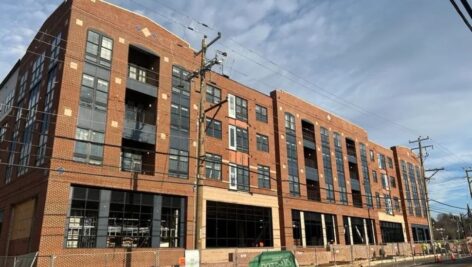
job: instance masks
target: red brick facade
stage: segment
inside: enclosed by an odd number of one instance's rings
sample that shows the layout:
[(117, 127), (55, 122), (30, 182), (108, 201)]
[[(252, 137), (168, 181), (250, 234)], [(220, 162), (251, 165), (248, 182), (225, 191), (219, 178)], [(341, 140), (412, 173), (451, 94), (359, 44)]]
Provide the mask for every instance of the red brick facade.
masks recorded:
[[(170, 139), (172, 83), (173, 65), (192, 72), (198, 69), (200, 61), (189, 44), (145, 17), (101, 1), (75, 0), (65, 2), (48, 18), (30, 45), (19, 66), (19, 74), (30, 72), (32, 63), (42, 52), (46, 55), (41, 81), (37, 120), (39, 125), (45, 108), (42, 99), (46, 98), (47, 78), (51, 56), (50, 51), (53, 38), (61, 33), (56, 92), (50, 127), (46, 164), (36, 164), (39, 140), (39, 126), (33, 131), (28, 173), (17, 176), (19, 160), (16, 155), (11, 182), (0, 181), (0, 210), (4, 211), (0, 239), (0, 255), (19, 255), (39, 250), (40, 255), (89, 253), (90, 249), (65, 249), (65, 237), (71, 197), (71, 186), (79, 185), (100, 188), (126, 190), (183, 197), (186, 201), (185, 241), (181, 250), (194, 247), (196, 154), (199, 93), (199, 79), (191, 81), (189, 111), (190, 117), (188, 157), (188, 179), (168, 176)], [(206, 152), (222, 156), (221, 179), (202, 179), (203, 199), (208, 200), (271, 208), (273, 247), (294, 246), (292, 210), (334, 215), (336, 219), (336, 238), (338, 244), (345, 244), (343, 216), (375, 220), (375, 243), (383, 242), (380, 220), (403, 223), (408, 242), (412, 240), (411, 224), (426, 225), (425, 217), (410, 216), (406, 210), (400, 161), (404, 160), (418, 166), (417, 157), (405, 148), (388, 149), (369, 141), (366, 130), (283, 91), (273, 91), (269, 96), (216, 73), (210, 73), (206, 76), (208, 84), (221, 90), (221, 100), (227, 99), (228, 94), (247, 100), (247, 120), (235, 119), (229, 114), (228, 103), (206, 114), (221, 122), (222, 139), (206, 136), (205, 140)], [(128, 55), (130, 46), (142, 48), (158, 56), (159, 60), (156, 105), (157, 114), (156, 119), (154, 173), (138, 174), (120, 171), (128, 73)], [(88, 30), (94, 30), (113, 40), (113, 48), (109, 82), (103, 158), (102, 165), (92, 165), (74, 161), (82, 77), (85, 66), (87, 34)], [(320, 192), (320, 201), (308, 199), (302, 120), (312, 124)], [(285, 113), (291, 113), (294, 117), (299, 194), (294, 195), (290, 188), (287, 159)], [(27, 237), (11, 240), (15, 207), (34, 198), (35, 207), (31, 217), (31, 230)], [(328, 129), (335, 203), (328, 202), (322, 148), (321, 127)], [(13, 139), (17, 107), (11, 113), (5, 120), (9, 125), (5, 142), (0, 142), (0, 178), (7, 172), (10, 145)], [(249, 189), (243, 192), (230, 190), (230, 168), (232, 164), (248, 166), (249, 174)], [(339, 133), (348, 203), (340, 203), (338, 176), (333, 138), (333, 132)], [(230, 149), (229, 129), (231, 125), (248, 131), (248, 152)], [(365, 145), (368, 170), (373, 206), (368, 208), (360, 148), (361, 143)], [(361, 207), (353, 207), (350, 173), (357, 175), (360, 188)], [(385, 214), (384, 194), (400, 200), (400, 210), (393, 208), (393, 214)], [(258, 166), (266, 166), (270, 171), (269, 188), (260, 188)], [(257, 134), (268, 136), (268, 152), (257, 150)], [(256, 105), (267, 110), (267, 122), (261, 121), (256, 118)], [(387, 175), (389, 181), (394, 180), (395, 188), (391, 183), (388, 189), (382, 187), (381, 174)], [(20, 154), (24, 126), (19, 131), (15, 153)], [(378, 153), (394, 164), (379, 168)], [(202, 227), (199, 239), (203, 248), (207, 230)], [(349, 158), (347, 139), (356, 147)], [(381, 195), (381, 208), (376, 207), (375, 192)], [(373, 181), (372, 170), (377, 172), (379, 180)], [(28, 92), (21, 106), (27, 108)], [(205, 225), (205, 216), (201, 216), (201, 225)], [(350, 172), (351, 166), (356, 166), (357, 170)], [(96, 253), (108, 250), (96, 248)], [(202, 215), (208, 212), (203, 205)], [(24, 117), (19, 123), (25, 124)], [(375, 158), (370, 158), (371, 150)], [(350, 165), (353, 158), (357, 162)]]

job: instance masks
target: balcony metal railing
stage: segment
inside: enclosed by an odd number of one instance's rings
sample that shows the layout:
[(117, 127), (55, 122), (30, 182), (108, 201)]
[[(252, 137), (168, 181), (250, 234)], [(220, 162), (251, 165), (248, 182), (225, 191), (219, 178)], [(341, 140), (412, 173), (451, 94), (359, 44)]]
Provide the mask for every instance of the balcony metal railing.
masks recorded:
[(125, 138), (133, 140), (140, 142), (151, 144), (155, 144), (156, 134), (156, 126), (154, 125), (148, 124), (134, 120), (125, 119), (125, 126), (123, 130), (123, 138)]
[(128, 65), (128, 78), (144, 83), (152, 85), (157, 86), (158, 84), (157, 74), (153, 71), (143, 67), (130, 63)]

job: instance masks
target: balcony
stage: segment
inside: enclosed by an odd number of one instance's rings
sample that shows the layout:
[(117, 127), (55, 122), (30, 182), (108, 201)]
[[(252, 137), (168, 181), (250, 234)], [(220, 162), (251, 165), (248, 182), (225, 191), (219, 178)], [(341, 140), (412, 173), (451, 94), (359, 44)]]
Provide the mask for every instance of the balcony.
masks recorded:
[(312, 167), (306, 166), (305, 165), (306, 179), (309, 180), (317, 181), (319, 180), (318, 171), (317, 169)]
[(347, 156), (348, 162), (355, 164), (357, 164), (357, 157), (354, 155), (350, 155), (348, 154)]
[(144, 143), (155, 145), (156, 139), (156, 125), (147, 124), (136, 120), (125, 119), (125, 124), (123, 132), (123, 138), (132, 140)]
[(157, 93), (158, 81), (157, 74), (153, 71), (137, 65), (129, 63), (128, 67), (128, 71), (127, 88), (153, 97), (157, 97)]
[(352, 179), (351, 177), (351, 189), (353, 190), (360, 191), (360, 184), (359, 180), (355, 179)]

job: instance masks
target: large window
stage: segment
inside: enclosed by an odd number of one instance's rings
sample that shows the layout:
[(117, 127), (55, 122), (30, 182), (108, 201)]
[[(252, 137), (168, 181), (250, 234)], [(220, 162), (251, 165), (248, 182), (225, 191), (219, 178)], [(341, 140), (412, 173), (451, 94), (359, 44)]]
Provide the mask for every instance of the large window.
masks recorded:
[(229, 166), (229, 188), (233, 190), (248, 191), (249, 191), (250, 187), (249, 172), (249, 168), (246, 166), (231, 164)]
[(151, 235), (153, 211), (153, 195), (149, 194), (120, 191), (112, 191), (111, 194), (110, 209), (108, 221), (107, 247), (151, 247)]
[(221, 178), (221, 170), (222, 160), (221, 156), (214, 154), (207, 153), (205, 157), (206, 177), (206, 178), (220, 180)]
[(89, 61), (93, 62), (106, 67), (111, 67), (112, 54), (113, 44), (113, 40), (98, 33), (93, 31), (88, 31), (86, 49), (86, 54), (85, 58)]
[[(102, 164), (103, 158), (103, 147), (106, 123), (110, 71), (105, 68), (93, 64), (85, 63), (82, 78), (80, 93), (80, 102), (78, 118), (78, 123), (76, 131), (76, 142), (74, 156), (74, 160), (94, 164)], [(95, 34), (89, 31), (89, 36)]]
[(333, 134), (333, 139), (335, 147), (335, 151), (336, 167), (337, 171), (338, 181), (340, 200), (341, 204), (346, 205), (348, 204), (348, 200), (346, 186), (344, 167), (343, 154), (341, 142), (341, 137), (339, 133), (335, 132)]
[(380, 169), (386, 169), (386, 163), (385, 156), (382, 154), (378, 153), (378, 165)]
[(267, 108), (263, 107), (259, 105), (256, 105), (256, 119), (259, 121), (267, 123), (268, 121)]
[(206, 220), (206, 245), (208, 248), (227, 247), (273, 247), (272, 224), (272, 216), (270, 208), (225, 203), (221, 202), (207, 201)]
[(49, 69), (52, 69), (58, 61), (60, 51), (61, 47), (60, 44), (62, 40), (62, 33), (59, 33), (51, 42), (51, 49), (50, 56)]
[(231, 125), (229, 125), (229, 147), (230, 149), (237, 150), (243, 152), (248, 152), (249, 148), (248, 131), (249, 130), (242, 128)]
[(380, 226), (383, 243), (404, 242), (403, 230), (402, 225), (401, 223), (397, 223), (382, 221), (380, 221)]
[(385, 206), (385, 212), (388, 214), (393, 215), (393, 213), (392, 200), (390, 195), (385, 194), (384, 196)]
[(378, 179), (377, 172), (374, 170), (372, 170), (373, 181), (376, 183), (378, 183)]
[(175, 149), (170, 149), (169, 152), (170, 153), (169, 158), (169, 175), (181, 178), (187, 178), (188, 176), (188, 163), (189, 159), (188, 158), (189, 156), (188, 151), (181, 150)]
[(392, 188), (396, 188), (396, 178), (392, 176), (390, 176), (390, 184)]
[(259, 188), (270, 188), (270, 171), (269, 167), (260, 165), (258, 167), (258, 182)]
[(207, 85), (206, 88), (206, 101), (210, 103), (216, 104), (220, 102), (221, 100), (221, 90), (213, 86), (209, 85)]
[(381, 209), (381, 200), (380, 195), (377, 191), (375, 194), (376, 198), (376, 205), (377, 209)]
[(398, 212), (399, 212), (401, 211), (399, 199), (398, 197), (394, 197), (393, 199), (394, 205), (395, 210)]
[(36, 119), (38, 106), (39, 96), (39, 84), (33, 88), (30, 95), (28, 103), (28, 107), (27, 111), (25, 129), (23, 135), (23, 143), (20, 152), (18, 176), (23, 174), (27, 172), (30, 162), (29, 158), (31, 153), (33, 132), (34, 127)]
[(45, 162), (46, 150), (48, 142), (49, 134), (49, 126), (51, 118), (51, 114), (53, 110), (55, 91), (57, 79), (58, 68), (52, 68), (49, 72), (46, 95), (44, 99), (44, 113), (42, 114), (39, 145), (36, 160), (36, 165), (39, 166)]
[(99, 202), (100, 198), (100, 190), (92, 188), (73, 187), (72, 198), (69, 211), (68, 228), (66, 238), (66, 247), (71, 248), (89, 248), (96, 247), (97, 231), (98, 219), (100, 204)]
[(412, 229), (413, 237), (414, 242), (417, 243), (429, 242), (430, 238), (429, 233), (429, 229), (427, 225), (412, 225)]
[(306, 245), (309, 246), (322, 246), (323, 244), (323, 234), (322, 225), (321, 214), (312, 212), (305, 212), (304, 215), (305, 221), (305, 225)]
[(169, 157), (169, 174), (176, 177), (184, 178), (188, 178), (188, 154), (189, 138), (190, 116), (190, 83), (187, 78), (190, 73), (183, 69), (173, 65), (172, 72), (172, 88), (171, 111), (170, 140), (169, 150), (171, 154)]
[(247, 106), (247, 100), (244, 99), (236, 96), (235, 102), (236, 112), (236, 118), (245, 121), (247, 121), (248, 117)]
[(44, 64), (45, 53), (43, 52), (42, 54), (37, 57), (37, 58), (33, 63), (32, 68), (32, 72), (31, 70), (32, 75), (30, 84), (30, 88), (32, 88), (36, 86), (41, 79), (42, 77), (43, 68)]
[(287, 156), (288, 168), (288, 173), (289, 187), (290, 193), (294, 196), (300, 196), (300, 185), (298, 173), (298, 165), (297, 144), (295, 128), (295, 117), (289, 113), (285, 113), (285, 121), (286, 143)]
[(320, 129), (322, 145), (322, 152), (323, 162), (325, 181), (327, 189), (327, 201), (330, 202), (335, 202), (334, 188), (333, 183), (333, 174), (331, 164), (331, 154), (330, 147), (329, 132), (327, 128), (321, 127)]
[(257, 148), (257, 150), (266, 152), (270, 152), (269, 151), (268, 137), (264, 135), (260, 134), (256, 134)]
[(73, 186), (72, 191), (65, 240), (65, 246), (69, 248), (118, 248), (155, 247), (183, 247), (185, 236), (185, 199), (181, 197), (165, 196), (147, 193), (81, 187)]
[(142, 164), (143, 164), (142, 155), (140, 152), (131, 150), (123, 150), (121, 154), (121, 170), (125, 171), (136, 172), (141, 172), (143, 167)]
[(75, 137), (77, 141), (75, 145), (74, 160), (81, 162), (85, 162), (98, 165), (102, 163), (103, 159), (103, 152), (104, 134), (102, 133), (87, 129), (77, 128)]
[(215, 137), (216, 138), (221, 139), (222, 137), (222, 125), (221, 121), (213, 119), (207, 118), (206, 119), (206, 132), (207, 136)]

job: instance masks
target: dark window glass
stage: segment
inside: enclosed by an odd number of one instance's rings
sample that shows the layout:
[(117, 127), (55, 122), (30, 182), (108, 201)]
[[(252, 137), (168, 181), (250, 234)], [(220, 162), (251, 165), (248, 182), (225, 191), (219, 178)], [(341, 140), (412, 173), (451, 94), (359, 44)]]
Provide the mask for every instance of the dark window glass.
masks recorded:
[(378, 181), (377, 172), (374, 170), (372, 170), (373, 181), (376, 183), (378, 183)]
[(206, 118), (206, 134), (209, 136), (221, 139), (222, 137), (222, 122), (214, 119)]
[(237, 150), (240, 151), (244, 152), (248, 152), (249, 148), (248, 139), (248, 133), (247, 129), (236, 127), (236, 140)]
[(142, 170), (143, 159), (142, 158), (142, 153), (137, 151), (129, 150), (123, 150), (121, 154), (121, 170), (125, 171), (136, 172), (141, 172)]
[(393, 202), (394, 200), (394, 206), (396, 211), (399, 212), (401, 211), (400, 205), (398, 197), (394, 197)]
[(238, 165), (236, 168), (237, 168), (237, 189), (241, 191), (249, 191), (250, 186), (249, 173), (249, 168), (245, 166)]
[(248, 117), (247, 104), (247, 100), (244, 99), (236, 96), (235, 98), (236, 106), (236, 118), (240, 120), (247, 121)]
[(169, 158), (169, 175), (181, 178), (187, 178), (188, 176), (188, 152), (186, 151), (175, 149), (170, 149), (169, 152), (170, 153)]
[(214, 154), (207, 153), (205, 157), (206, 177), (206, 178), (220, 180), (221, 178), (221, 170), (222, 160), (221, 156)]
[(323, 245), (323, 234), (322, 227), (321, 214), (312, 212), (305, 212), (304, 214), (305, 224), (305, 228), (306, 244), (309, 246), (319, 246)]
[(292, 210), (292, 226), (294, 245), (297, 246), (302, 246), (302, 233), (300, 217), (300, 211), (296, 210)]
[(267, 123), (268, 121), (267, 109), (266, 108), (259, 105), (256, 105), (256, 118), (258, 121), (265, 122)]
[(377, 209), (381, 209), (381, 201), (380, 194), (377, 192), (375, 193), (376, 197), (376, 205)]
[(75, 187), (73, 187), (71, 204), (70, 208), (70, 212), (67, 223), (68, 224), (68, 228), (66, 236), (66, 248), (92, 248), (96, 246), (97, 228), (99, 209), (98, 189)]
[(85, 58), (89, 61), (100, 65), (106, 67), (111, 67), (112, 54), (113, 46), (113, 40), (98, 33), (93, 31), (88, 31), (86, 47), (86, 54)]
[(404, 242), (403, 232), (402, 225), (401, 223), (397, 223), (380, 221), (380, 226), (383, 243)]
[(258, 168), (258, 182), (259, 188), (270, 188), (270, 171), (269, 167), (259, 165)]
[(110, 209), (108, 221), (107, 247), (111, 248), (118, 247), (126, 247), (130, 248), (137, 247), (151, 247), (152, 220), (153, 216), (153, 196), (149, 194), (119, 191), (111, 191), (111, 198)]
[(220, 102), (221, 102), (221, 90), (213, 86), (209, 85), (207, 85), (206, 88), (206, 101), (210, 103), (216, 104)]
[(387, 163), (389, 168), (393, 168), (393, 163), (392, 158), (388, 157), (387, 158)]
[(273, 246), (272, 225), (272, 218), (271, 209), (262, 207), (243, 205), (225, 203), (221, 202), (207, 201), (206, 236), (206, 244), (208, 248), (225, 247), (269, 247)]
[(390, 184), (392, 188), (396, 188), (396, 178), (392, 176), (390, 176)]
[(326, 128), (322, 127), (320, 129), (322, 145), (322, 152), (324, 172), (327, 195), (327, 201), (330, 202), (335, 202), (334, 188), (333, 183), (333, 173), (331, 165), (331, 156), (330, 145), (329, 132)]
[(268, 137), (264, 135), (258, 134), (256, 134), (257, 144), (257, 149), (260, 151), (269, 152)]

